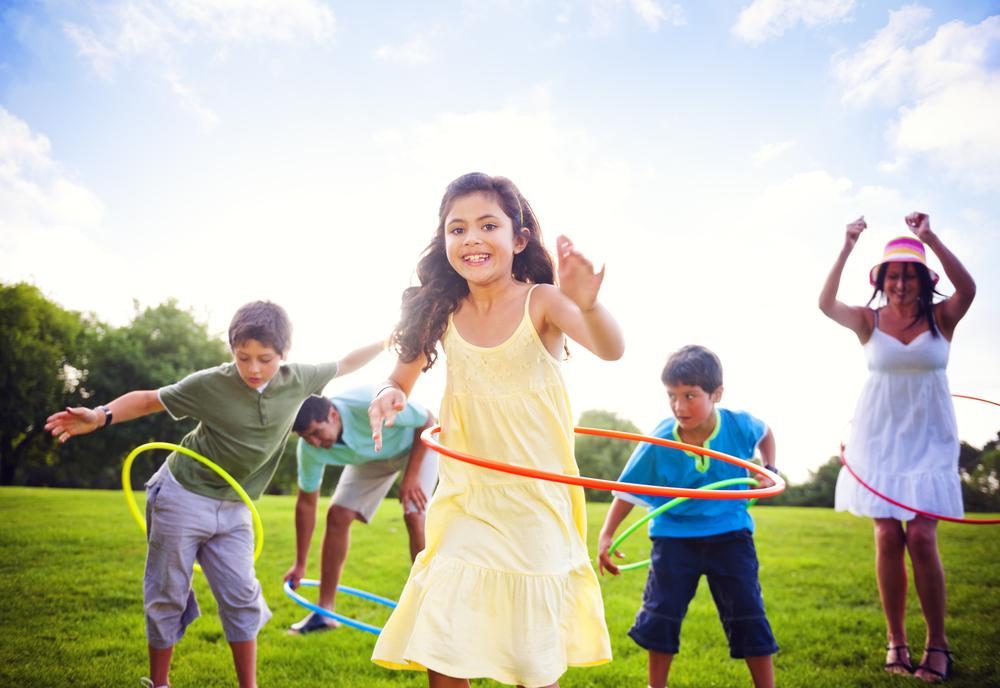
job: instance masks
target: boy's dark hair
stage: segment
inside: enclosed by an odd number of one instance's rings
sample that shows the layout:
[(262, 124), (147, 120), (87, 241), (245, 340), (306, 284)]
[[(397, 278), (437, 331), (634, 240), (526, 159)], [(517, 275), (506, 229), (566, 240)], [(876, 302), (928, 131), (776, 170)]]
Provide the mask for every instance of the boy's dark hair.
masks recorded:
[(304, 401), (299, 410), (292, 426), (292, 431), (298, 434), (301, 434), (306, 431), (312, 422), (325, 422), (329, 416), (329, 412), (332, 407), (332, 403), (327, 397), (315, 395), (311, 395)]
[(230, 348), (234, 348), (239, 344), (251, 339), (273, 348), (278, 354), (283, 355), (287, 352), (291, 344), (292, 325), (286, 311), (279, 305), (269, 301), (254, 301), (239, 308), (232, 318), (229, 329), (229, 340)]
[(723, 383), (723, 377), (721, 361), (717, 355), (705, 347), (697, 345), (687, 345), (675, 352), (669, 357), (661, 375), (661, 380), (664, 384), (675, 385), (681, 384), (698, 386), (708, 393), (714, 393)]

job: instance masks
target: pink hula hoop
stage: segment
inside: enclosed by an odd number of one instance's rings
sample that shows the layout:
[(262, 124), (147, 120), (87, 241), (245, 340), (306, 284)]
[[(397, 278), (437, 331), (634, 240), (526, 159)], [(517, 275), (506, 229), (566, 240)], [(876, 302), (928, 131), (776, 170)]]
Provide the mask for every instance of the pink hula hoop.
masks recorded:
[[(858, 483), (880, 498), (898, 507), (932, 519), (970, 525), (993, 525), (1000, 524), (1000, 519), (974, 519), (950, 517), (921, 510), (901, 503), (875, 489), (863, 480), (851, 467), (846, 461), (845, 450), (845, 445), (842, 441), (840, 448), (840, 459), (843, 466)], [(953, 397), (978, 401), (998, 406), (1000, 403), (977, 397), (953, 393)]]

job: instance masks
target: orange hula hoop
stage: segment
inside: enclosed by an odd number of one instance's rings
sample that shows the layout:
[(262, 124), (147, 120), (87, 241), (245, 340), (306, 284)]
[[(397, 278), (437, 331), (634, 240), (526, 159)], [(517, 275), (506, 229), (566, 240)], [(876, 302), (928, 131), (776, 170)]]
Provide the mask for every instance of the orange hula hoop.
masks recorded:
[(661, 445), (715, 458), (744, 468), (775, 483), (769, 487), (734, 490), (710, 490), (638, 484), (551, 472), (475, 456), (445, 447), (433, 437), (441, 431), (440, 424), (422, 431), (420, 438), (425, 445), (443, 455), (480, 467), (531, 478), (590, 488), (665, 497), (681, 497), (722, 500), (761, 498), (774, 496), (786, 490), (786, 484), (783, 478), (749, 461), (707, 448), (667, 439), (626, 432), (578, 426), (574, 428), (575, 433)]
[[(858, 483), (880, 498), (898, 507), (932, 519), (962, 524), (977, 525), (993, 525), (1000, 524), (1000, 519), (974, 519), (951, 517), (917, 509), (899, 502), (878, 491), (863, 480), (851, 467), (846, 460), (845, 445), (842, 441), (840, 448), (840, 459), (843, 466)], [(952, 393), (951, 397), (973, 400), (999, 406), (1000, 403), (977, 397)]]

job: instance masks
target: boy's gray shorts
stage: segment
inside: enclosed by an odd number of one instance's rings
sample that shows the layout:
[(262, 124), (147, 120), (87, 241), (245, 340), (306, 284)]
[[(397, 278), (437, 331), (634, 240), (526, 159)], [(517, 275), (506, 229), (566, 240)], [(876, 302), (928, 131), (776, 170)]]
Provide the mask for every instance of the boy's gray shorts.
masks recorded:
[(218, 500), (190, 492), (178, 483), (165, 463), (147, 484), (146, 514), (148, 531), (148, 547), (144, 580), (144, 603), (148, 643), (155, 648), (173, 647), (180, 639), (186, 628), (200, 613), (191, 584), (195, 559), (200, 564), (216, 599), (225, 636), (228, 642), (252, 641), (271, 616), (254, 569), (253, 554), (254, 538), (250, 511), (244, 503)]

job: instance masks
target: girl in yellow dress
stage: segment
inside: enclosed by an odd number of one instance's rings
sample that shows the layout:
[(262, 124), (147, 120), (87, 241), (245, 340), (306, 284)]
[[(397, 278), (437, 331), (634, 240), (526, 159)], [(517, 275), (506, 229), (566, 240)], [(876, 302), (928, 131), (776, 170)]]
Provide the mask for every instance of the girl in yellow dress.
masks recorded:
[[(559, 368), (567, 335), (606, 361), (619, 359), (625, 347), (617, 322), (596, 299), (603, 277), (566, 237), (558, 237), (558, 288), (552, 259), (544, 247), (538, 222), (528, 203), (510, 180), (473, 172), (450, 183), (440, 205), (438, 230), (416, 268), (420, 285), (404, 291), (401, 320), (392, 336), (400, 362), (369, 408), (375, 447), (380, 446), (382, 423), (390, 425), (419, 376), (435, 363), (439, 340), (446, 355), (447, 381), (440, 414), (442, 444), (456, 450), (519, 465), (576, 475), (572, 413)], [(375, 645), (372, 660), (389, 668), (427, 670), (431, 688), (468, 686), (468, 679), (482, 677), (527, 687), (554, 686), (567, 667), (602, 664), (612, 659), (599, 584), (586, 550), (586, 517), (583, 488), (519, 477), (445, 458), (426, 519), (426, 548), (417, 556), (399, 602)]]

